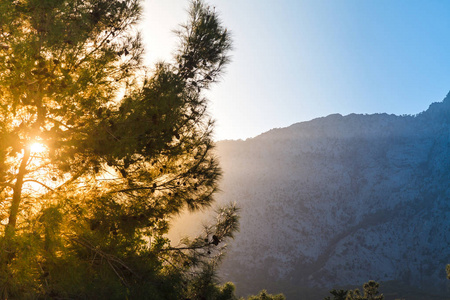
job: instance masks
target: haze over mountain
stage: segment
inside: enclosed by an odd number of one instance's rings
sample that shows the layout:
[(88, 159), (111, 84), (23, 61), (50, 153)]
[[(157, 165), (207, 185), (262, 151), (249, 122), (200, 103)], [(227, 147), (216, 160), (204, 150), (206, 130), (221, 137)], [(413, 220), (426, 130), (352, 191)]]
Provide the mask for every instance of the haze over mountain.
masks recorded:
[(245, 141), (220, 141), (216, 149), (224, 171), (220, 194), (217, 198), (219, 203), (234, 201), (241, 207), (241, 229), (227, 254), (222, 268), (225, 278), (235, 282), (240, 293), (253, 293), (269, 285), (276, 292), (285, 292), (289, 299), (304, 299), (294, 287), (317, 287), (326, 289), (352, 284), (360, 284), (371, 279), (381, 282), (395, 281), (403, 285), (415, 286), (429, 293), (449, 295), (445, 267), (450, 258), (450, 95), (441, 102), (432, 104), (426, 111), (415, 116), (400, 116), (383, 114), (342, 116), (337, 114), (293, 125), (287, 128), (275, 129)]

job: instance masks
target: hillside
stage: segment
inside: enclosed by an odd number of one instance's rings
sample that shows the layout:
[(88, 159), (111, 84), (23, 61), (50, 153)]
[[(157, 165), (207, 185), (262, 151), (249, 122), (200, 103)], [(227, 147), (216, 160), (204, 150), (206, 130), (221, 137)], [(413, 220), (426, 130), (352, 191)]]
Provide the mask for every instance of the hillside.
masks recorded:
[(287, 128), (275, 129), (247, 141), (221, 141), (216, 149), (224, 171), (218, 203), (236, 201), (241, 208), (241, 231), (231, 246), (223, 264), (222, 273), (227, 280), (235, 281), (240, 294), (253, 293), (268, 286), (271, 292), (285, 292), (289, 299), (308, 299), (300, 287), (325, 289), (347, 285), (360, 284), (370, 279), (382, 282), (394, 281), (403, 286), (414, 286), (425, 293), (448, 295), (449, 284), (445, 274), (445, 266), (450, 260), (450, 96), (442, 102), (432, 104), (428, 110), (416, 116), (399, 116), (383, 114), (342, 116), (337, 114), (293, 125)]

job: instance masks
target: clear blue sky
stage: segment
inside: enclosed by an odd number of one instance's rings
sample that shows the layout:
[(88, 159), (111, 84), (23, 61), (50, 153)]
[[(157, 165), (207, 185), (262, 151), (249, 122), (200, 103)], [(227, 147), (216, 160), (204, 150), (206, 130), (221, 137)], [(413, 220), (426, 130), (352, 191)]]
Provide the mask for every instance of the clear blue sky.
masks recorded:
[[(433, 102), (441, 101), (450, 89), (450, 1), (376, 0), (210, 0), (206, 2), (216, 7), (222, 18), (224, 25), (230, 29), (234, 38), (233, 60), (221, 82), (209, 92), (211, 116), (216, 120), (216, 139), (244, 139), (255, 136), (273, 128), (282, 127), (335, 113), (373, 113), (416, 114), (426, 109)], [(169, 60), (177, 41), (171, 30), (186, 19), (187, 0), (145, 0), (144, 28), (148, 61)]]

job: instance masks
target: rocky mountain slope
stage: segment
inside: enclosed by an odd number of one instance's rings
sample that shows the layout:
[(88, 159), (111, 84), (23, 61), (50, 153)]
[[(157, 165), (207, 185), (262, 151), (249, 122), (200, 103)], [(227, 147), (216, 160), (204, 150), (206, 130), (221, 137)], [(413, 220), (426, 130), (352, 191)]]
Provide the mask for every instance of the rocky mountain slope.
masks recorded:
[(450, 262), (450, 95), (442, 102), (432, 104), (427, 111), (415, 116), (399, 116), (383, 114), (342, 116), (337, 114), (293, 125), (287, 128), (272, 130), (255, 138), (244, 141), (219, 141), (217, 150), (224, 172), (221, 188), (223, 192), (217, 196), (220, 203), (236, 201), (241, 208), (241, 230), (227, 254), (222, 269), (225, 279), (237, 282), (238, 292), (253, 293), (268, 286), (279, 289), (296, 286), (328, 288), (352, 284), (360, 284), (371, 279), (382, 282), (395, 280), (403, 284), (438, 293), (450, 295), (449, 288), (445, 273), (445, 265)]

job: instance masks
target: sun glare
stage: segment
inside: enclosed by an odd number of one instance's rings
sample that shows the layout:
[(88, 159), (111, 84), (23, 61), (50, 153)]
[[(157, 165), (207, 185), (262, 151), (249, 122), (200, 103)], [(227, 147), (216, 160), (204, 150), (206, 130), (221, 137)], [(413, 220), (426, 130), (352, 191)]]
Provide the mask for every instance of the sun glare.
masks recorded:
[(34, 154), (41, 153), (46, 150), (46, 146), (41, 143), (36, 142), (30, 145), (30, 149), (31, 153), (36, 153)]

